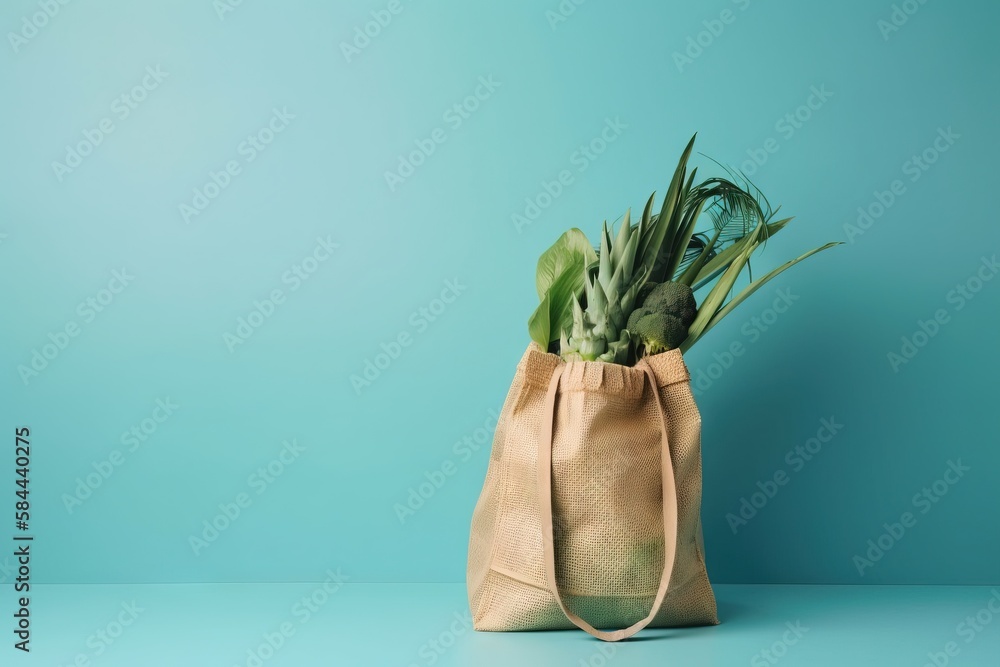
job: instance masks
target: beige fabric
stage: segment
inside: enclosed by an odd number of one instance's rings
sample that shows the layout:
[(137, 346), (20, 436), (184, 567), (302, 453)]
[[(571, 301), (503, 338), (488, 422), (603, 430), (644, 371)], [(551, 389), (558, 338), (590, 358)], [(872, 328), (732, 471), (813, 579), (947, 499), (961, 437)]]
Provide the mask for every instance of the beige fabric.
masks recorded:
[(677, 529), (677, 499), (669, 447), (668, 429), (659, 394), (657, 378), (645, 358), (637, 364), (649, 380), (652, 402), (659, 414), (657, 422), (660, 432), (660, 448), (662, 499), (661, 507), (663, 520), (662, 529), (664, 554), (661, 575), (653, 602), (646, 617), (626, 628), (608, 631), (599, 630), (568, 608), (562, 598), (556, 575), (556, 557), (554, 543), (554, 527), (552, 507), (552, 450), (554, 430), (554, 417), (564, 365), (557, 366), (550, 382), (546, 397), (538, 449), (537, 464), (539, 502), (542, 532), (543, 554), (547, 586), (564, 615), (579, 628), (601, 640), (612, 642), (629, 638), (642, 630), (655, 620), (669, 586), (676, 553)]
[(668, 592), (650, 624), (654, 627), (714, 624), (719, 622), (700, 544), (701, 457), (700, 452), (700, 417), (691, 392), (687, 369), (678, 350), (648, 357), (648, 366), (659, 387), (659, 409), (643, 368), (595, 362), (565, 362), (532, 344), (520, 361), (497, 426), (485, 484), (473, 516), (467, 578), (474, 628), (486, 631), (557, 629), (576, 627), (550, 591), (545, 569), (542, 508), (539, 490), (539, 449), (546, 413), (546, 392), (558, 373), (551, 447), (551, 492), (556, 581), (567, 610), (597, 628), (625, 628), (641, 622), (653, 608), (664, 562), (664, 512), (661, 482), (661, 411), (665, 418), (676, 493), (677, 543)]

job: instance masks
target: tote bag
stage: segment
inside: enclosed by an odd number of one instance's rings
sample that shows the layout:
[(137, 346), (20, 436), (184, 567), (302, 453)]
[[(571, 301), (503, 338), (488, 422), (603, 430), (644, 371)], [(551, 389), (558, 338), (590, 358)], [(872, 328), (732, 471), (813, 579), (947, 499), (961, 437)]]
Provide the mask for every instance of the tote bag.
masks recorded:
[(519, 363), (496, 427), (485, 483), (473, 515), (468, 559), (467, 586), (475, 630), (511, 631), (580, 628), (606, 642), (627, 638), (644, 628), (718, 624), (716, 605), (705, 567), (700, 519), (701, 483), (701, 420), (690, 386), (690, 375), (678, 349), (647, 357), (634, 367), (600, 362), (566, 362), (532, 342)]

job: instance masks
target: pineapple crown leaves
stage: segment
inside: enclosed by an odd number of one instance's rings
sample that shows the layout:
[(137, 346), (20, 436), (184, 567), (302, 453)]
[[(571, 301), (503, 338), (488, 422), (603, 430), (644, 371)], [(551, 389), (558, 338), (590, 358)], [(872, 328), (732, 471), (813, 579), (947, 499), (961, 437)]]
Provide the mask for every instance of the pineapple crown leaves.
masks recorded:
[(630, 224), (630, 211), (626, 213), (614, 240), (606, 221), (602, 229), (598, 260), (586, 268), (583, 294), (574, 300), (572, 325), (568, 333), (564, 331), (560, 341), (564, 350), (568, 347), (570, 358), (597, 359), (611, 361), (627, 358), (630, 340), (625, 329), (627, 319), (633, 308), (639, 290), (649, 273), (642, 266), (636, 273), (636, 258), (641, 239), (639, 229)]

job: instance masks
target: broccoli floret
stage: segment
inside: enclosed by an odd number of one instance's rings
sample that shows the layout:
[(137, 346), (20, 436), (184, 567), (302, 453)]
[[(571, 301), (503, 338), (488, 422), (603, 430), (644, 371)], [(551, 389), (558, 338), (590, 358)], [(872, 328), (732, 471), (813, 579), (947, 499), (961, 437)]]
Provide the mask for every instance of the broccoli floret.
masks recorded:
[(631, 313), (626, 326), (636, 344), (644, 346), (646, 355), (656, 354), (679, 347), (688, 335), (688, 331), (697, 314), (697, 305), (691, 288), (684, 284), (671, 281), (644, 287), (639, 294), (639, 306)]

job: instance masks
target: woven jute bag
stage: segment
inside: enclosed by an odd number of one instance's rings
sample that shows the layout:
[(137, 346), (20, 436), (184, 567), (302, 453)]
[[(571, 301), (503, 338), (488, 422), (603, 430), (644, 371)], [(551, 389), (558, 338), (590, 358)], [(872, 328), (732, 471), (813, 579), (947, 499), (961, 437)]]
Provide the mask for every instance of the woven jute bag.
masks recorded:
[(701, 419), (690, 388), (690, 376), (678, 349), (645, 358), (633, 367), (600, 362), (567, 362), (532, 343), (519, 363), (497, 425), (484, 487), (473, 514), (466, 581), (475, 630), (510, 631), (580, 628), (600, 639), (612, 642), (630, 637), (645, 627), (669, 627), (718, 624), (716, 605), (704, 562), (700, 518), (701, 486)]

